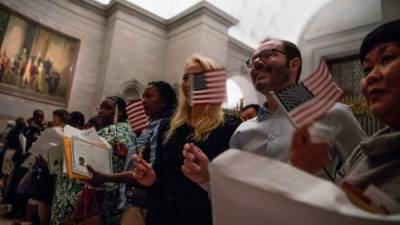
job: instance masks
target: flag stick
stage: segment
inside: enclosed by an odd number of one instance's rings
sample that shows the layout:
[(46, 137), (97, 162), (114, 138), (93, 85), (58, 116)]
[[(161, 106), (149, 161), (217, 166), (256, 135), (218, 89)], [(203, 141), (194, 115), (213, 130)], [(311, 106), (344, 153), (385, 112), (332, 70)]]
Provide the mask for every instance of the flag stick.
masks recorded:
[(116, 147), (118, 137), (117, 133), (118, 117), (118, 105), (116, 101), (116, 103), (114, 112), (114, 116), (113, 121), (115, 125), (115, 133), (114, 144)]

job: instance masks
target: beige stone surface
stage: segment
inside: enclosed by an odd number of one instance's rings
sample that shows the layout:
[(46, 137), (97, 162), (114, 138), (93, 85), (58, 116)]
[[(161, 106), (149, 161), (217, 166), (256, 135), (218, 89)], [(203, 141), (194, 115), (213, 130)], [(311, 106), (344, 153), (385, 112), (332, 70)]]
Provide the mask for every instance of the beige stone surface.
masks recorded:
[[(18, 1), (0, 0), (1, 4), (49, 28), (76, 38), (80, 40), (80, 48), (78, 57), (76, 61), (75, 71), (66, 108), (71, 111), (80, 110), (88, 117), (95, 114), (95, 109), (103, 98), (110, 95), (120, 95), (125, 93), (127, 88), (136, 89), (133, 93), (140, 96), (148, 82), (155, 80), (165, 80), (175, 84), (180, 81), (184, 63), (187, 57), (195, 53), (199, 53), (214, 58), (223, 66), (240, 67), (244, 62), (235, 60), (230, 63), (229, 50), (240, 43), (229, 44), (228, 29), (239, 21), (206, 2), (200, 2), (176, 16), (168, 20), (163, 19), (124, 0), (117, 0), (107, 6), (97, 4), (92, 1), (63, 0), (59, 1), (34, 1), (24, 0)], [(61, 107), (1, 93), (0, 98), (0, 117), (31, 116), (33, 109), (40, 108), (44, 110), (47, 118), (51, 119), (52, 111)], [(246, 47), (241, 49), (246, 57), (251, 54), (252, 48)]]

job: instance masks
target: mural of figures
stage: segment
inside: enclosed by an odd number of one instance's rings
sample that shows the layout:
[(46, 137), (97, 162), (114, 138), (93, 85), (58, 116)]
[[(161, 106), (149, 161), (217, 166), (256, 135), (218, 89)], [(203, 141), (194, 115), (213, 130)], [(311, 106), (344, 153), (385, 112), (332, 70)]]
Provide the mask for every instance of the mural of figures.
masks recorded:
[(79, 40), (67, 36), (43, 27), (30, 20), (20, 16), (0, 7), (0, 91), (7, 94), (14, 94), (36, 100), (47, 100), (66, 103), (73, 74), (75, 61), (79, 47)]

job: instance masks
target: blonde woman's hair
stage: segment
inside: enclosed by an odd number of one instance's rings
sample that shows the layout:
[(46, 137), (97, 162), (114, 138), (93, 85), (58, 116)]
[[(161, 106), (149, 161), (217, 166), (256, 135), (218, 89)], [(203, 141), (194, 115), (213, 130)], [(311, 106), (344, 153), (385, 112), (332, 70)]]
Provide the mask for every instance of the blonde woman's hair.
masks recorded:
[[(195, 141), (208, 138), (209, 134), (222, 123), (223, 123), (224, 119), (223, 113), (221, 109), (221, 104), (210, 104), (205, 106), (201, 115), (201, 118), (195, 126), (194, 131), (193, 137)], [(175, 133), (176, 129), (186, 123), (190, 124), (191, 118), (191, 107), (182, 92), (180, 91), (179, 103), (176, 111), (171, 121), (170, 128), (167, 134), (167, 140)], [(198, 55), (192, 55), (186, 62), (185, 66), (185, 70), (191, 65), (196, 64), (200, 65), (203, 70), (202, 72), (206, 72), (214, 70), (221, 68), (214, 60), (209, 58)]]

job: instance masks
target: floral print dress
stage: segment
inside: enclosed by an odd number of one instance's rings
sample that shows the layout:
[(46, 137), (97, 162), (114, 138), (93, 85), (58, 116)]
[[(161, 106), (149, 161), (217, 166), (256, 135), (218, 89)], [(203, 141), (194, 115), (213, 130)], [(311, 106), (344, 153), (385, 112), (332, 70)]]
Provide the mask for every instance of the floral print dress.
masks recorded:
[[(68, 179), (65, 175), (57, 178), (55, 193), (52, 206), (52, 215), (51, 224), (54, 225), (62, 224), (71, 214), (78, 198), (85, 184), (81, 181)], [(106, 184), (104, 187), (104, 192), (102, 195), (102, 199), (100, 203), (101, 211), (102, 212), (101, 217), (103, 224), (108, 225), (120, 224), (120, 213), (117, 207), (120, 201), (119, 192), (119, 184)], [(135, 143), (136, 137), (130, 130), (129, 124), (125, 122), (122, 122), (110, 125), (98, 131), (99, 136), (105, 138), (110, 145), (114, 146), (115, 142), (119, 142), (129, 146)], [(115, 173), (123, 171), (125, 161), (125, 157), (120, 157), (113, 155), (112, 160), (113, 172)]]

